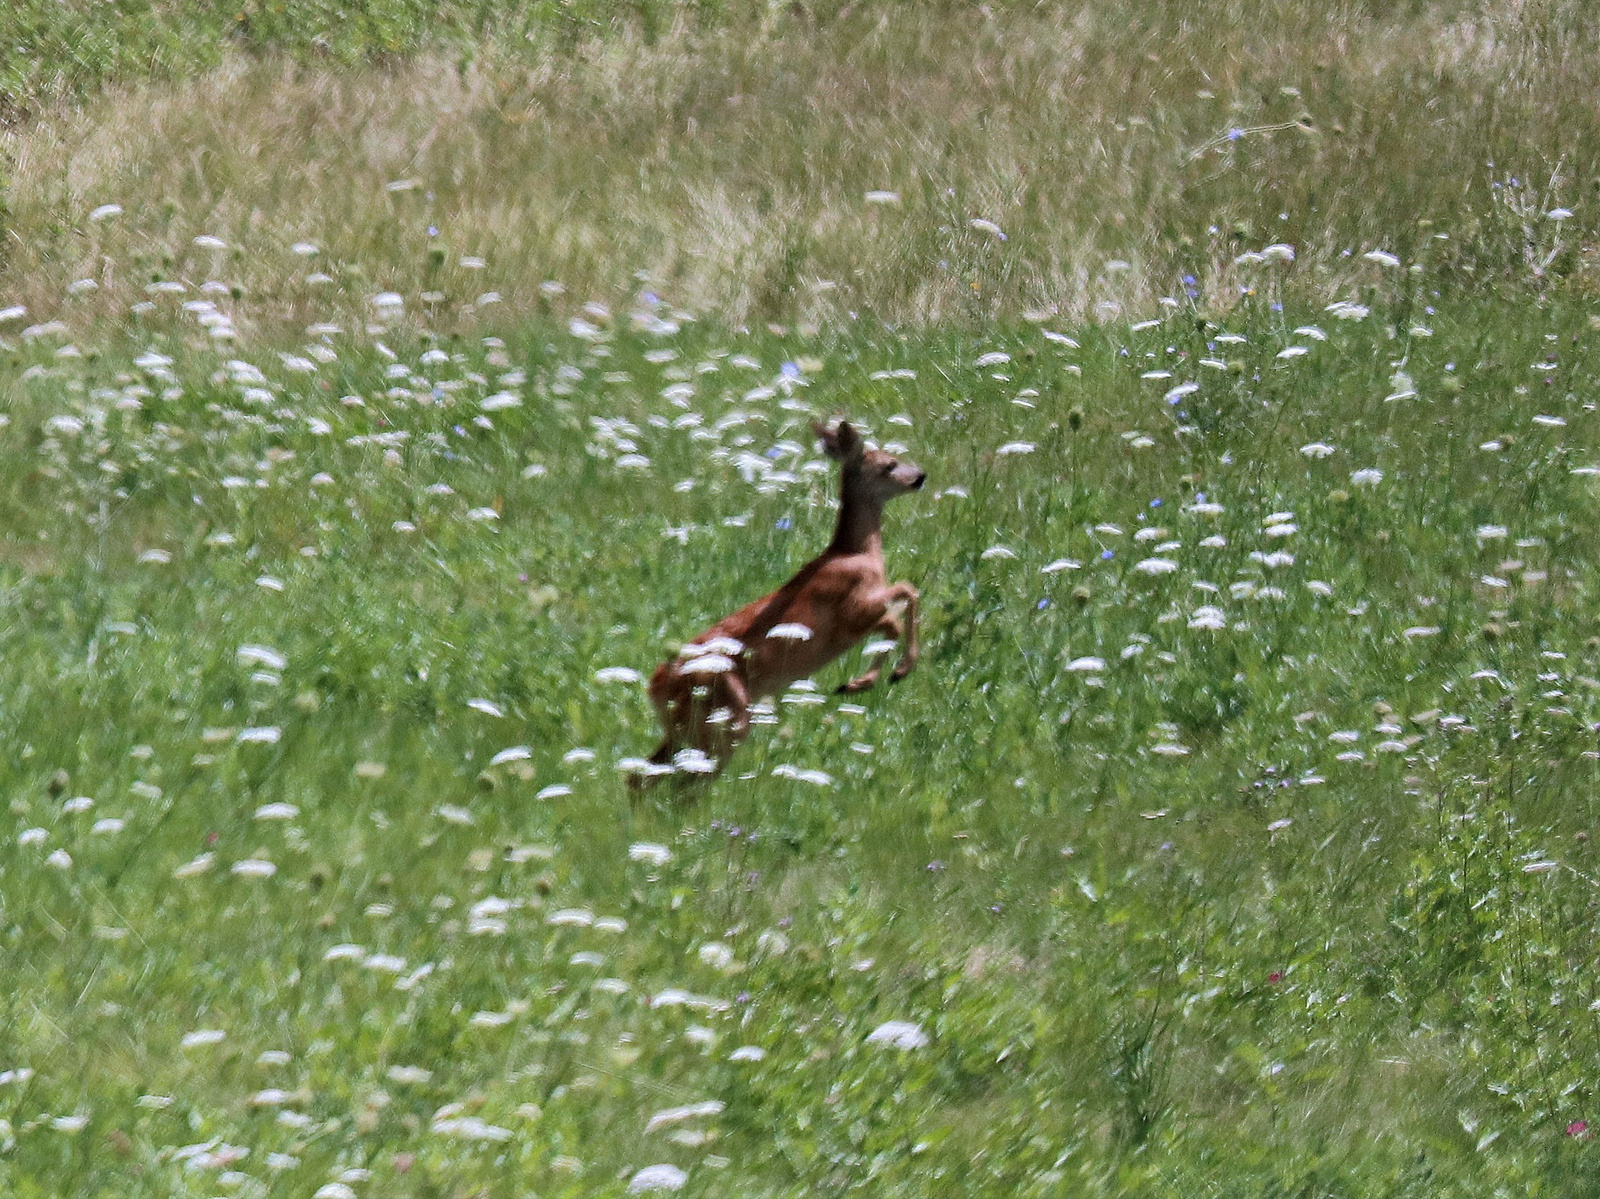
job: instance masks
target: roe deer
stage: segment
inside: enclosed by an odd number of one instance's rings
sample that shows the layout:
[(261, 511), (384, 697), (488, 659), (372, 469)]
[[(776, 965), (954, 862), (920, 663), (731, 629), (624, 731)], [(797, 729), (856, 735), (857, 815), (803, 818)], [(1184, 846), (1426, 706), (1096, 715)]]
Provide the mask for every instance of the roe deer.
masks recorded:
[[(908, 583), (888, 583), (882, 553), (881, 518), (886, 501), (924, 486), (926, 472), (881, 450), (867, 448), (857, 430), (842, 420), (835, 428), (813, 425), (826, 454), (842, 464), (841, 504), (836, 531), (828, 547), (781, 588), (727, 616), (654, 671), (648, 689), (664, 729), (664, 738), (649, 760), (650, 768), (630, 780), (637, 790), (672, 770), (675, 757), (689, 750), (681, 766), (690, 773), (718, 773), (749, 730), (749, 704), (813, 673), (875, 631), (902, 645), (889, 681), (899, 682), (915, 667), (918, 656), (918, 591)], [(882, 669), (876, 665), (837, 689), (842, 694), (872, 689)]]

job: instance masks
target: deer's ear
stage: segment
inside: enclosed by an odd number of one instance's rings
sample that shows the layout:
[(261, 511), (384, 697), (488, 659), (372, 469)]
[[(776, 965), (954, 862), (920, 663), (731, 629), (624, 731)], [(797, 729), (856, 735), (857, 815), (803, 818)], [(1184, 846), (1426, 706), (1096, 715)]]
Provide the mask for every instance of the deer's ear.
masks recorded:
[(820, 423), (814, 423), (813, 427), (826, 455), (837, 460), (847, 460), (863, 452), (864, 444), (856, 430), (846, 421), (841, 420), (836, 427), (830, 428)]
[(864, 452), (864, 444), (859, 434), (848, 421), (841, 420), (836, 430), (836, 440), (838, 451), (838, 456), (845, 460), (857, 457)]

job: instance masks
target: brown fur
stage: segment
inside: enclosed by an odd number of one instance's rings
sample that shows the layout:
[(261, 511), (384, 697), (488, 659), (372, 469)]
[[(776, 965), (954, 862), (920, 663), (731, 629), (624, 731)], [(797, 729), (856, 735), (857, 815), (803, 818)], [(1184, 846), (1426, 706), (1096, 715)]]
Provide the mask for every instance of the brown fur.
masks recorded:
[[(814, 426), (826, 453), (842, 463), (841, 506), (836, 534), (826, 549), (779, 589), (724, 618), (687, 645), (684, 653), (659, 665), (650, 679), (649, 692), (664, 728), (664, 738), (649, 762), (667, 766), (682, 749), (697, 749), (711, 759), (718, 773), (749, 730), (749, 704), (819, 670), (874, 632), (901, 643), (901, 653), (889, 679), (896, 683), (913, 669), (917, 660), (918, 592), (909, 583), (888, 583), (882, 554), (881, 515), (887, 500), (923, 486), (925, 472), (881, 450), (868, 449), (847, 421), (833, 429)], [(880, 668), (876, 666), (838, 688), (842, 692), (865, 691), (879, 682)], [(768, 636), (780, 625), (800, 625), (811, 632), (806, 640)], [(719, 640), (729, 641), (725, 658), (706, 657)], [(635, 786), (648, 785), (653, 776), (635, 776)]]

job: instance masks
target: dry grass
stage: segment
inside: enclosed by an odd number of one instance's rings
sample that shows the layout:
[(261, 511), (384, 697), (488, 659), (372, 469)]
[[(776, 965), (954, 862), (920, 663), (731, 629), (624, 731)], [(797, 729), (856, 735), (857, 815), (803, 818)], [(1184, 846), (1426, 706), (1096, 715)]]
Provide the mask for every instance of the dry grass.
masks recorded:
[[(4, 135), (12, 208), (0, 298), (53, 316), (72, 280), (93, 277), (101, 286), (70, 304), (86, 316), (124, 313), (153, 276), (239, 284), (255, 320), (301, 322), (317, 285), (282, 286), (289, 244), (307, 239), (323, 250), (306, 268), (329, 274), (356, 314), (377, 289), (396, 289), (414, 311), (426, 291), (440, 325), (470, 319), (479, 294), (497, 290), (507, 311), (540, 306), (542, 280), (561, 280), (569, 297), (616, 296), (644, 280), (676, 305), (738, 321), (820, 319), (851, 310), (893, 322), (978, 321), (1049, 309), (1075, 320), (1148, 311), (1193, 273), (1207, 305), (1225, 306), (1243, 283), (1232, 262), (1238, 251), (1284, 240), (1301, 248), (1289, 285), (1329, 292), (1363, 281), (1369, 268), (1340, 252), (1382, 246), (1409, 258), (1427, 253), (1478, 275), (1572, 270), (1579, 232), (1595, 223), (1600, 77), (1595, 18), (1578, 4), (1494, 2), (1479, 6), (1296, 5), (1071, 5), (1044, 12), (864, 8), (818, 25), (788, 16), (708, 34), (684, 22), (651, 41), (627, 31), (567, 52), (487, 49), (470, 65), (428, 59), (392, 68), (337, 70), (239, 58), (188, 84), (123, 88)], [(1559, 203), (1577, 214), (1559, 229), (1540, 214)], [(89, 210), (114, 201), (125, 213), (91, 225)], [(866, 204), (869, 189), (895, 190), (898, 204)], [(224, 238), (227, 252), (193, 247), (200, 233)], [(462, 255), (486, 258), (483, 271), (460, 268)], [(1491, 189), (1510, 176), (1534, 188)], [(1006, 240), (970, 224), (992, 220)]]

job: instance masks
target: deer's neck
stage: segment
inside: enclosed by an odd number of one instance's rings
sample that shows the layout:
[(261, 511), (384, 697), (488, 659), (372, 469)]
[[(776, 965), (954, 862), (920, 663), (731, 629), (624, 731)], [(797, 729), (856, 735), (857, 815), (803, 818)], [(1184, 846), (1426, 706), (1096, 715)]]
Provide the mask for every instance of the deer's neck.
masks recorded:
[(865, 489), (855, 482), (851, 476), (845, 475), (842, 487), (840, 512), (835, 534), (828, 548), (829, 552), (837, 554), (856, 554), (867, 553), (881, 556), (882, 550), (881, 524), (884, 501), (864, 494)]

